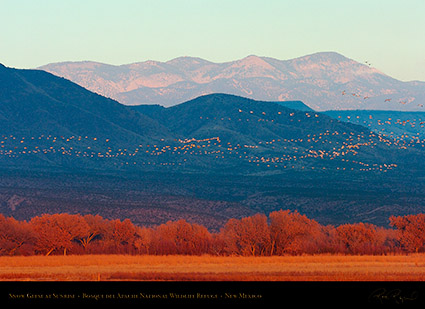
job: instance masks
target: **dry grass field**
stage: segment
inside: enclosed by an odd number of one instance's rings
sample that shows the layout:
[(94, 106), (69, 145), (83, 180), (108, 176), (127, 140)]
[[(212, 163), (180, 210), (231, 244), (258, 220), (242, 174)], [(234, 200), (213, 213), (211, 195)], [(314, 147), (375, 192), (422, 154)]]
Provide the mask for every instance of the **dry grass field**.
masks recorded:
[(412, 254), (410, 255), (371, 256), (322, 255), (302, 256), (245, 257), (235, 256), (163, 256), (143, 255), (139, 256), (123, 255), (88, 255), (9, 257), (0, 257), (0, 281), (136, 281), (254, 281), (425, 281), (425, 254)]

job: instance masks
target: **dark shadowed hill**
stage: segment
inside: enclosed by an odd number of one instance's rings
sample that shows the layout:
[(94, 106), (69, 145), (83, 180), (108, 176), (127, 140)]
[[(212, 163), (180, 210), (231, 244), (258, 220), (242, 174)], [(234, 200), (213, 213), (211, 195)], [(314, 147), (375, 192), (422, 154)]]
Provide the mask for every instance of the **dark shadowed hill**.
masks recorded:
[[(18, 70), (0, 66), (0, 105), (1, 137), (0, 162), (6, 165), (22, 165), (27, 169), (28, 165), (57, 166), (83, 165), (92, 166), (90, 160), (74, 160), (78, 158), (87, 158), (108, 148), (108, 145), (117, 145), (123, 148), (140, 143), (172, 139), (168, 130), (150, 118), (129, 109), (117, 102), (91, 92), (65, 79), (40, 70)], [(19, 160), (4, 161), (6, 157)], [(65, 155), (60, 158), (59, 154)]]
[(315, 111), (301, 101), (276, 101), (276, 103), (281, 105), (285, 107), (297, 110), (306, 111)]
[(382, 137), (363, 126), (351, 124), (313, 111), (291, 109), (275, 102), (257, 101), (237, 96), (222, 94), (213, 94), (199, 97), (193, 100), (167, 108), (159, 106), (140, 106), (136, 109), (153, 118), (181, 138), (181, 142), (191, 146), (185, 154), (192, 159), (186, 163), (195, 162), (202, 164), (200, 158), (205, 158), (211, 169), (220, 165), (241, 168), (247, 173), (272, 173), (289, 168), (306, 169), (357, 170), (387, 170), (387, 168), (415, 166), (420, 163), (421, 148), (410, 147), (405, 148), (389, 139)]
[(1, 89), (0, 96), (1, 104), (0, 115), (2, 122), (2, 134), (14, 134), (22, 132), (30, 132), (36, 134), (48, 134), (84, 136), (88, 134), (92, 136), (107, 136), (122, 141), (130, 141), (147, 139), (152, 140), (169, 137), (169, 133), (156, 122), (149, 118), (134, 112), (115, 101), (96, 94), (65, 79), (40, 70), (20, 70), (0, 66), (0, 81)]

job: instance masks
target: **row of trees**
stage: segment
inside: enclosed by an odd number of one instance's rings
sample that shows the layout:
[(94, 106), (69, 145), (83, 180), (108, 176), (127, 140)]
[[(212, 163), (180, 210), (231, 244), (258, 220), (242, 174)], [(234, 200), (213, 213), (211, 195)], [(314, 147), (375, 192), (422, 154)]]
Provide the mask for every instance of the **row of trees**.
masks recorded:
[(425, 214), (391, 217), (388, 229), (365, 223), (347, 224), (336, 227), (331, 225), (325, 226), (295, 211), (283, 210), (270, 213), (268, 217), (262, 214), (240, 219), (230, 219), (218, 233), (210, 233), (205, 227), (182, 220), (167, 223), (151, 228), (135, 226), (130, 220), (109, 220), (97, 215), (46, 214), (27, 221), (20, 221), (0, 215), (0, 255), (65, 254), (69, 253), (78, 254), (149, 254), (158, 255), (173, 254), (196, 255), (206, 254), (223, 255), (266, 256), (272, 255), (330, 253), (357, 254), (380, 254), (425, 251)]

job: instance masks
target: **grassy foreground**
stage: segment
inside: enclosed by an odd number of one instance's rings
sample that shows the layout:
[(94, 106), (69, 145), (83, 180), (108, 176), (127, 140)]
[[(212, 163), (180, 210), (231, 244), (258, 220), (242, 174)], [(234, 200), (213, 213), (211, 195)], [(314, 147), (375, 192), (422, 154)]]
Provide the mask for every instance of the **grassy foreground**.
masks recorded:
[(123, 281), (127, 280), (148, 281), (225, 281), (229, 280), (236, 281), (425, 281), (425, 254), (412, 254), (410, 255), (367, 256), (323, 255), (301, 256), (247, 257), (233, 256), (185, 256), (121, 255), (80, 255), (58, 256), (34, 256), (0, 257), (0, 281)]

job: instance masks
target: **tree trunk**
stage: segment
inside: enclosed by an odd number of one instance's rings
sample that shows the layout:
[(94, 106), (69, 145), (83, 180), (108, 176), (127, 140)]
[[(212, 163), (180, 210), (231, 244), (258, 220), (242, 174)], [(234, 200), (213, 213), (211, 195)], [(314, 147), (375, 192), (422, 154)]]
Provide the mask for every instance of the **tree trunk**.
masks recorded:
[(256, 248), (254, 247), (256, 247), (255, 244), (251, 246), (251, 250), (249, 251), (251, 251), (251, 255), (254, 256), (255, 256), (255, 254)]
[(11, 250), (10, 249), (9, 254), (10, 256), (14, 255), (14, 252), (22, 246), (24, 242), (22, 242), (20, 243)]
[(275, 240), (272, 240), (271, 242), (270, 255), (272, 256), (274, 253)]

